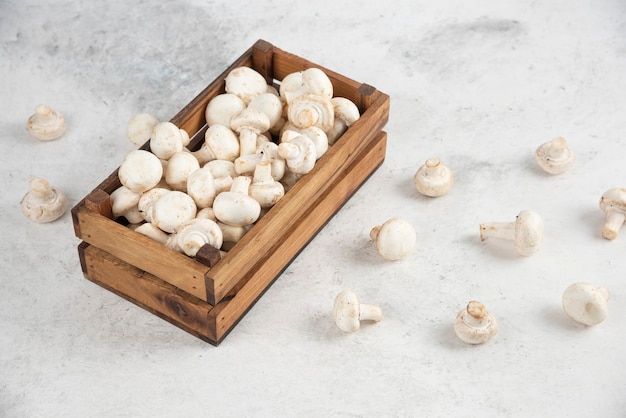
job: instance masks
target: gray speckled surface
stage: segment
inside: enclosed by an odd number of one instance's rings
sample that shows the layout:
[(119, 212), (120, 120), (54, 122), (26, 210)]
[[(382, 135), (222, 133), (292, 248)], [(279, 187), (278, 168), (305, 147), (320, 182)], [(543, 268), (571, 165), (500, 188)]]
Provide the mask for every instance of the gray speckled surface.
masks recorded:
[[(0, 125), (4, 149), (0, 180), (0, 219), (4, 236), (0, 243), (0, 417), (268, 416), (416, 416), (431, 417), (514, 416), (622, 417), (626, 415), (626, 328), (621, 322), (626, 316), (626, 231), (613, 243), (600, 238), (603, 217), (597, 202), (606, 188), (626, 186), (626, 7), (622, 1), (484, 1), (469, 3), (460, 1), (308, 2), (255, 1), (110, 2), (7, 0), (0, 2)], [(48, 225), (31, 224), (20, 214), (19, 203), (31, 177), (42, 176), (67, 193), (72, 206), (115, 169), (132, 146), (124, 134), (125, 123), (135, 112), (146, 111), (168, 120), (259, 38), (361, 82), (372, 85), (392, 96), (387, 159), (383, 165), (306, 248), (217, 349), (206, 344), (82, 278), (70, 215)], [(547, 228), (544, 248), (531, 258), (518, 257), (509, 243), (478, 240), (479, 222), (512, 219), (523, 208), (533, 208), (543, 216)], [(583, 280), (611, 290), (609, 319), (595, 328), (585, 329), (567, 319), (560, 308), (561, 293), (571, 282)], [(410, 221), (418, 232), (418, 247), (407, 259), (393, 263), (381, 261), (368, 238), (369, 228), (395, 215)], [(500, 333), (487, 345), (467, 346), (455, 337), (452, 326), (455, 315), (471, 299), (481, 299), (500, 321)], [(329, 314), (335, 294), (352, 287), (364, 302), (382, 306), (384, 320), (347, 336), (337, 330)], [(455, 171), (456, 183), (450, 194), (434, 200), (419, 196), (411, 177), (426, 158), (438, 156)], [(534, 148), (555, 136), (565, 136), (579, 157), (576, 167), (564, 175), (550, 176), (541, 172), (533, 161)], [(69, 127), (62, 139), (44, 144), (28, 136), (24, 125), (38, 103), (47, 103), (64, 114)]]

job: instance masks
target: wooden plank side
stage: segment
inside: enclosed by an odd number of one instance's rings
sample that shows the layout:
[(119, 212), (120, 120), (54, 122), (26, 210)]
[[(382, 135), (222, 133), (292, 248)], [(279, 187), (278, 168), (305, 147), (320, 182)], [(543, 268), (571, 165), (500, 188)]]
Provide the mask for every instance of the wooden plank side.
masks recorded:
[(84, 274), (86, 278), (180, 328), (189, 333), (209, 343), (216, 344), (214, 320), (209, 321), (208, 313), (213, 307), (209, 304), (180, 291), (171, 285), (162, 281), (156, 277), (120, 260), (108, 253), (91, 245), (80, 245), (79, 249), (80, 257), (84, 262)]
[(320, 196), (314, 204), (308, 206), (305, 213), (300, 222), (292, 227), (287, 235), (272, 248), (266, 251), (266, 257), (249, 271), (248, 276), (237, 285), (236, 293), (231, 299), (218, 304), (209, 314), (210, 318), (215, 318), (218, 343), (228, 333), (300, 251), (330, 219), (382, 163), (385, 157), (386, 141), (386, 132), (381, 132), (365, 151), (361, 154), (324, 195)]
[(148, 272), (202, 300), (206, 301), (206, 291), (204, 277), (209, 268), (184, 255), (177, 252), (114, 221), (84, 207), (77, 207), (75, 212), (79, 225), (82, 240), (99, 248), (130, 264)]
[(294, 186), (254, 227), (220, 262), (208, 272), (206, 278), (207, 302), (216, 305), (265, 255), (268, 248), (288, 234), (293, 225), (299, 221), (304, 210), (323, 193), (343, 172), (362, 150), (366, 148), (375, 138), (387, 121), (389, 112), (389, 97), (380, 93), (373, 106), (368, 118), (361, 118), (336, 142), (316, 164), (313, 170), (297, 182)]

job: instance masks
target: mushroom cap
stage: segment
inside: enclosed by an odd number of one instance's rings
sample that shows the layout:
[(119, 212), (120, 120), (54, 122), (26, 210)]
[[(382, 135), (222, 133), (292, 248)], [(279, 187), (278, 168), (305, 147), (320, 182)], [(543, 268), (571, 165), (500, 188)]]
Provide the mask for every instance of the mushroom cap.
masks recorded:
[(208, 126), (219, 125), (230, 126), (230, 121), (233, 116), (246, 108), (246, 105), (242, 99), (233, 94), (227, 93), (217, 95), (209, 101), (206, 108), (205, 115)]
[(344, 290), (337, 295), (334, 301), (333, 308), (333, 316), (336, 324), (339, 329), (345, 332), (354, 332), (360, 328), (360, 302), (358, 297), (352, 290)]
[(535, 155), (538, 165), (545, 171), (551, 174), (560, 174), (570, 169), (575, 164), (575, 155), (568, 145), (566, 140), (560, 136), (543, 144), (536, 149)]
[(175, 190), (186, 192), (187, 190), (187, 181), (191, 173), (199, 169), (200, 165), (195, 156), (189, 152), (185, 151), (174, 153), (170, 158), (164, 172), (164, 176), (167, 184)]
[(304, 129), (312, 126), (316, 126), (320, 128), (325, 132), (333, 127), (334, 119), (334, 109), (329, 97), (312, 94), (303, 94), (293, 99), (290, 103), (287, 110), (288, 121), (297, 128)]
[(277, 152), (278, 156), (285, 160), (287, 166), (291, 172), (298, 175), (302, 175), (309, 172), (313, 169), (317, 159), (315, 142), (305, 135), (299, 135), (288, 142), (283, 142), (278, 145)]
[(150, 139), (150, 150), (160, 159), (167, 160), (175, 153), (183, 150), (186, 139), (180, 129), (172, 123), (167, 121), (165, 122), (160, 122), (155, 126)]
[(57, 219), (63, 215), (67, 209), (68, 203), (65, 193), (56, 188), (51, 186), (48, 181), (42, 178), (34, 178), (29, 181), (30, 190), (25, 194), (20, 203), (22, 212), (26, 218), (34, 222), (43, 223), (51, 222)]
[(279, 97), (274, 94), (267, 92), (269, 93), (263, 93), (256, 96), (249, 102), (248, 108), (253, 108), (261, 111), (267, 115), (270, 123), (270, 128), (276, 125), (280, 121), (283, 110), (283, 107)]
[(35, 109), (35, 113), (27, 120), (27, 129), (32, 136), (43, 141), (46, 141), (58, 139), (65, 131), (66, 126), (64, 118), (62, 114), (50, 108), (50, 106), (44, 104), (40, 104)]
[(539, 214), (531, 210), (522, 210), (517, 216), (515, 224), (515, 236), (514, 240), (516, 249), (519, 254), (526, 256), (536, 253), (540, 248), (543, 242), (544, 228), (543, 220)]
[(142, 194), (132, 191), (125, 186), (121, 186), (115, 190), (110, 194), (110, 198), (112, 209), (112, 213), (115, 218), (122, 216), (126, 218), (131, 224), (138, 223), (144, 220), (143, 214), (138, 211), (138, 203)]
[(496, 319), (492, 314), (487, 311), (482, 303), (475, 301), (470, 301), (465, 309), (461, 310), (456, 316), (454, 329), (457, 336), (464, 342), (472, 344), (481, 344), (488, 341), (497, 334), (498, 328), (498, 324)]
[(163, 165), (157, 156), (150, 152), (143, 150), (133, 150), (126, 155), (118, 171), (118, 176), (122, 184), (130, 190), (136, 193), (142, 193), (156, 186), (163, 176)]
[(584, 325), (591, 326), (601, 323), (606, 319), (608, 312), (608, 304), (609, 294), (607, 290), (603, 288), (597, 288), (589, 283), (583, 282), (578, 282), (570, 285), (564, 292), (562, 298), (562, 305), (565, 312), (570, 318)]
[(204, 167), (191, 172), (187, 180), (187, 193), (195, 200), (197, 207), (201, 209), (210, 207), (212, 205), (217, 193), (212, 173), (208, 168)]
[(267, 83), (264, 77), (257, 71), (249, 67), (242, 66), (234, 69), (228, 74), (225, 80), (225, 91), (241, 98), (246, 105), (252, 100), (252, 98), (267, 91)]
[(249, 130), (257, 134), (259, 134), (268, 130), (270, 126), (270, 119), (264, 112), (256, 108), (248, 107), (243, 111), (235, 115), (231, 119), (230, 126), (232, 130), (239, 133), (244, 130)]
[(438, 197), (447, 193), (453, 185), (453, 175), (450, 169), (445, 165), (440, 162), (439, 158), (429, 158), (417, 171), (414, 176), (414, 183), (418, 191), (425, 196), (434, 197)]
[(196, 255), (199, 250), (203, 245), (208, 244), (218, 249), (222, 247), (223, 237), (222, 231), (215, 221), (204, 218), (194, 218), (182, 224), (179, 228), (176, 234), (176, 239), (177, 247), (181, 249), (185, 254), (192, 257)]
[(611, 211), (626, 214), (626, 188), (611, 188), (604, 193), (601, 197), (599, 204), (600, 208), (606, 213)]
[(141, 194), (141, 195), (137, 204), (137, 208), (142, 215), (145, 221), (149, 223), (152, 222), (152, 207), (153, 203), (166, 193), (172, 189), (161, 187), (155, 187)]
[(269, 208), (275, 205), (285, 194), (284, 187), (282, 184), (274, 179), (271, 172), (272, 168), (270, 161), (263, 161), (258, 163), (254, 172), (253, 181), (249, 188), (249, 195), (253, 198), (260, 204), (261, 208)]
[(137, 113), (129, 120), (126, 126), (126, 135), (130, 142), (137, 146), (140, 146), (147, 142), (150, 138), (154, 127), (160, 122), (154, 115), (147, 113)]
[(152, 208), (152, 223), (164, 231), (170, 233), (175, 233), (180, 226), (185, 222), (195, 217), (197, 212), (197, 208), (193, 199), (185, 193), (178, 191), (168, 191), (153, 203)]
[[(221, 222), (229, 225), (238, 226), (245, 226), (253, 223), (259, 218), (261, 210), (260, 204), (254, 199), (247, 194), (251, 180), (249, 177), (239, 176), (234, 179), (231, 191), (218, 193), (213, 203), (213, 207), (216, 218)], [(245, 191), (240, 190), (245, 188)]]
[(412, 225), (403, 219), (395, 218), (391, 218), (381, 225), (374, 227), (370, 233), (370, 237), (376, 241), (376, 247), (378, 252), (384, 259), (393, 261), (398, 260), (404, 257), (412, 251), (415, 245), (416, 239), (416, 234)]
[(348, 99), (343, 97), (334, 97), (330, 99), (333, 106), (335, 118), (343, 121), (348, 128), (350, 126), (360, 118), (360, 113), (359, 109), (355, 103)]

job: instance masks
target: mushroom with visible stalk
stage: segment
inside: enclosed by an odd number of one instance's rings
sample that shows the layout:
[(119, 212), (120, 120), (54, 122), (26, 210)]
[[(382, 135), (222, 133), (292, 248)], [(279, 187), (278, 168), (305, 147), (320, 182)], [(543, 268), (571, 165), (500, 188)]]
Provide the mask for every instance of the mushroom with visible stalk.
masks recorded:
[(313, 168), (317, 159), (316, 148), (314, 142), (309, 138), (304, 135), (298, 135), (297, 137), (293, 138), (288, 142), (283, 142), (278, 145), (278, 156), (284, 160), (291, 173), (298, 175), (302, 175), (310, 172)]
[(139, 233), (151, 239), (164, 245), (166, 245), (170, 236), (170, 235), (160, 229), (156, 226), (151, 223), (147, 222), (137, 226), (134, 230)]
[(43, 223), (51, 222), (57, 219), (63, 215), (67, 209), (68, 203), (66, 195), (60, 190), (50, 185), (48, 181), (42, 178), (32, 178), (29, 182), (30, 189), (24, 196), (21, 201), (21, 210), (25, 217), (34, 222)]
[(370, 234), (370, 238), (376, 242), (376, 247), (378, 252), (384, 259), (392, 261), (398, 260), (409, 254), (414, 248), (416, 240), (416, 234), (414, 229), (410, 223), (402, 219), (396, 218), (392, 218), (381, 224), (371, 229)]
[(566, 140), (561, 137), (557, 137), (543, 144), (536, 149), (535, 156), (538, 164), (545, 172), (552, 174), (560, 174), (570, 169), (575, 164), (575, 155), (568, 145)]
[(291, 127), (283, 131), (280, 137), (280, 142), (288, 142), (300, 135), (303, 135), (312, 140), (315, 146), (316, 154), (316, 160), (318, 160), (325, 154), (329, 147), (328, 137), (323, 130), (315, 126), (312, 126), (304, 129), (300, 129), (293, 127)]
[(213, 203), (213, 207), (216, 218), (221, 222), (229, 225), (238, 226), (245, 226), (253, 223), (259, 218), (261, 209), (260, 204), (254, 199), (248, 195), (248, 191), (251, 181), (250, 177), (242, 176), (234, 177), (230, 191), (221, 193), (217, 195)]
[(465, 309), (461, 310), (456, 317), (454, 329), (457, 336), (464, 342), (472, 344), (480, 344), (485, 343), (497, 334), (498, 326), (496, 318), (491, 313), (487, 311), (485, 307), (481, 302), (475, 301), (470, 301)]
[(353, 332), (359, 330), (361, 321), (369, 321), (380, 322), (382, 319), (382, 311), (379, 306), (373, 305), (361, 304), (357, 295), (352, 290), (344, 290), (337, 295), (334, 301), (333, 308), (333, 316), (336, 324), (339, 329), (344, 332)]
[(163, 166), (160, 160), (153, 153), (143, 150), (135, 150), (128, 153), (121, 164), (118, 171), (118, 176), (122, 184), (130, 190), (136, 193), (142, 193), (155, 187), (160, 181), (163, 175)]
[(200, 169), (200, 164), (194, 155), (186, 151), (182, 151), (174, 154), (170, 158), (164, 172), (164, 176), (167, 184), (175, 190), (187, 192), (187, 182), (190, 174), (199, 169)]
[(58, 139), (65, 131), (66, 127), (65, 120), (62, 114), (54, 110), (49, 105), (42, 104), (35, 107), (35, 113), (27, 120), (27, 129), (31, 135), (40, 140), (45, 141)]
[(227, 93), (217, 95), (211, 99), (207, 105), (205, 112), (205, 115), (208, 126), (219, 125), (230, 126), (230, 121), (232, 117), (245, 109), (246, 105), (242, 99), (233, 94)]
[(332, 128), (334, 121), (334, 109), (329, 97), (311, 94), (304, 94), (293, 99), (287, 109), (287, 114), (289, 122), (297, 128), (304, 129), (312, 126), (316, 126), (320, 128), (325, 132)]
[(141, 194), (137, 204), (137, 208), (140, 213), (143, 217), (146, 222), (151, 223), (152, 221), (152, 207), (153, 203), (166, 193), (172, 190), (171, 189), (162, 187), (155, 187)]
[(414, 183), (418, 191), (425, 196), (434, 197), (438, 197), (447, 193), (452, 186), (454, 181), (452, 172), (448, 167), (441, 163), (439, 158), (429, 158), (417, 171), (414, 176)]
[(173, 190), (175, 191), (169, 191), (155, 201), (152, 205), (152, 212), (151, 210), (152, 223), (162, 230), (169, 233), (175, 233), (180, 226), (185, 222), (196, 217), (197, 208), (193, 199), (185, 193)]
[(225, 92), (235, 95), (242, 99), (247, 106), (254, 97), (267, 91), (267, 83), (264, 77), (257, 71), (249, 67), (243, 66), (231, 70), (225, 79)]
[(196, 157), (201, 165), (213, 160), (220, 160), (233, 161), (240, 155), (240, 148), (239, 141), (236, 134), (227, 126), (219, 124), (209, 126), (205, 134), (205, 139), (200, 149), (191, 153)]
[(355, 122), (360, 118), (360, 112), (355, 103), (348, 99), (343, 97), (334, 97), (330, 100), (334, 110), (334, 120), (333, 127), (327, 131), (328, 142), (330, 146)]
[(189, 136), (186, 132), (170, 122), (159, 122), (154, 128), (150, 140), (150, 151), (162, 160), (168, 160), (174, 153), (182, 151), (184, 147), (189, 140)]
[(128, 140), (136, 146), (140, 146), (150, 140), (154, 127), (160, 122), (154, 115), (147, 113), (137, 113), (129, 120), (126, 126), (126, 133)]
[(230, 126), (233, 131), (239, 133), (240, 156), (254, 154), (257, 148), (257, 139), (258, 135), (268, 130), (270, 126), (270, 121), (268, 117), (265, 113), (258, 109), (249, 107), (232, 118)]
[(142, 222), (145, 218), (138, 208), (138, 203), (142, 195), (143, 194), (132, 191), (125, 186), (121, 186), (111, 193), (110, 198), (112, 209), (113, 218), (123, 217), (127, 219), (129, 223), (134, 224)]
[(284, 77), (281, 83), (279, 92), (281, 97), (289, 104), (296, 98), (305, 94), (313, 94), (323, 96), (329, 98), (333, 98), (333, 86), (331, 80), (321, 69), (312, 67), (303, 71), (291, 73)]
[(583, 282), (577, 282), (567, 287), (562, 296), (562, 305), (565, 312), (571, 319), (587, 326), (592, 326), (601, 323), (606, 319), (608, 312), (608, 302), (610, 295), (607, 289), (595, 287), (589, 283)]
[(252, 182), (249, 188), (249, 195), (257, 201), (263, 209), (269, 208), (276, 204), (285, 194), (284, 187), (281, 183), (275, 180), (272, 176), (272, 169), (271, 162), (267, 161), (263, 161), (256, 165)]
[(492, 222), (480, 224), (480, 237), (481, 241), (491, 238), (509, 239), (514, 241), (516, 250), (520, 255), (527, 256), (534, 254), (539, 250), (543, 241), (544, 227), (543, 220), (539, 214), (531, 210), (523, 210), (517, 216), (515, 222)]
[(613, 188), (606, 191), (602, 196), (599, 203), (600, 208), (606, 215), (605, 223), (602, 230), (602, 237), (608, 240), (616, 240), (620, 230), (626, 219), (626, 188)]
[(176, 239), (177, 247), (181, 249), (185, 254), (194, 257), (203, 245), (208, 244), (218, 249), (222, 247), (223, 237), (222, 232), (216, 222), (212, 220), (204, 218), (201, 219), (195, 218), (183, 223), (178, 229), (175, 235)]

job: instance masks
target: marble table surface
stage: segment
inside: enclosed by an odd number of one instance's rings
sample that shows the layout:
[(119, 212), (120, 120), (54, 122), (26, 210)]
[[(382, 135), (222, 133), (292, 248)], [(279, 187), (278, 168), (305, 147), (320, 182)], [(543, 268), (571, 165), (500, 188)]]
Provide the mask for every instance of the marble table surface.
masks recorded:
[[(192, 416), (259, 417), (379, 416), (400, 417), (626, 417), (626, 243), (626, 231), (613, 242), (600, 237), (604, 216), (597, 203), (605, 189), (626, 186), (626, 3), (619, 0), (475, 1), (296, 2), (163, 1), (4, 0), (0, 2), (0, 121), (2, 144), (0, 220), (4, 237), (0, 242), (0, 417), (169, 417)], [(32, 177), (45, 177), (75, 204), (115, 169), (133, 146), (125, 137), (125, 123), (140, 110), (167, 121), (259, 38), (354, 79), (372, 85), (391, 96), (386, 162), (322, 230), (216, 349), (83, 278), (69, 212), (52, 224), (35, 224), (22, 217), (19, 203)], [(528, 258), (517, 255), (511, 242), (479, 239), (478, 224), (489, 221), (512, 221), (520, 210), (530, 208), (541, 214), (546, 226), (542, 250)], [(560, 297), (567, 286), (582, 280), (610, 290), (609, 317), (595, 328), (578, 325), (563, 314)], [(408, 220), (417, 232), (417, 246), (407, 258), (391, 263), (380, 258), (368, 236), (370, 228), (394, 216)], [(380, 305), (384, 320), (347, 335), (336, 328), (330, 313), (335, 294), (349, 287), (365, 302)], [(474, 346), (459, 341), (452, 328), (456, 313), (473, 299), (482, 301), (499, 320), (499, 334), (487, 344)], [(455, 185), (447, 195), (436, 199), (421, 197), (411, 182), (417, 168), (429, 157), (438, 157), (455, 171)], [(574, 169), (554, 177), (541, 171), (533, 159), (536, 147), (557, 136), (565, 137), (578, 156)], [(64, 114), (69, 128), (62, 138), (48, 143), (30, 137), (24, 125), (38, 103), (47, 103)]]

